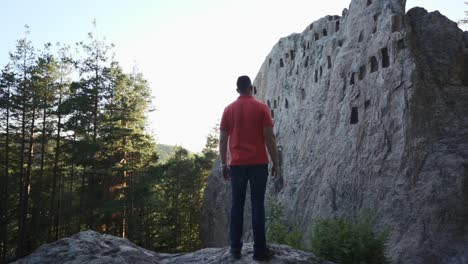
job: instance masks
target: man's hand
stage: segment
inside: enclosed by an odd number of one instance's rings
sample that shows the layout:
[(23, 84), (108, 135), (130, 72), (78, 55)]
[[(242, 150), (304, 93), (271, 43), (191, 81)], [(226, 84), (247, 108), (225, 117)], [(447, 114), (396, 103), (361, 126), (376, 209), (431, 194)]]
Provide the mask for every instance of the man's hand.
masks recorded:
[(224, 179), (227, 181), (231, 179), (230, 174), (230, 170), (228, 166), (226, 165), (222, 165), (222, 171)]
[(271, 174), (272, 177), (275, 178), (280, 174), (279, 160), (278, 158), (276, 140), (272, 127), (264, 127), (263, 129), (263, 133), (265, 138), (265, 142), (269, 153), (273, 163)]
[(278, 164), (277, 163), (273, 163), (272, 169), (271, 170), (271, 174), (272, 178), (276, 178), (276, 177), (280, 176), (280, 169)]

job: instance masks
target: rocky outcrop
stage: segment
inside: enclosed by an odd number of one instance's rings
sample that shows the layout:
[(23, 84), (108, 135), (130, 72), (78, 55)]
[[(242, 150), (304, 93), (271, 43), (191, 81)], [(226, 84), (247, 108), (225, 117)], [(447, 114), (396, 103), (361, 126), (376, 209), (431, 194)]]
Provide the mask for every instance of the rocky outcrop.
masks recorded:
[[(255, 263), (252, 259), (253, 248), (251, 243), (244, 244), (243, 255), (240, 260), (233, 260), (229, 253), (229, 248), (208, 248), (191, 253), (179, 254), (166, 254), (153, 252), (139, 247), (127, 240), (109, 235), (102, 235), (93, 231), (83, 231), (69, 238), (62, 239), (50, 244), (42, 246), (29, 256), (16, 262), (18, 264), (42, 264), (58, 263), (77, 264), (88, 263), (99, 264), (110, 263), (129, 264), (158, 263), (163, 264), (210, 263), (214, 264), (233, 263), (239, 264), (248, 263)], [(275, 254), (273, 258), (269, 263), (284, 264), (288, 263), (333, 264), (315, 257), (311, 254), (289, 248), (291, 247), (277, 245), (270, 245)]]
[[(275, 124), (275, 132), (281, 149), (283, 188), (278, 188), (279, 182), (269, 181), (268, 197), (283, 204), (290, 225), (303, 233), (306, 245), (315, 220), (326, 217), (352, 217), (367, 209), (375, 210), (379, 227), (388, 226), (392, 231), (387, 253), (398, 263), (468, 263), (468, 33), (460, 30), (456, 24), (437, 12), (429, 13), (421, 8), (414, 8), (405, 13), (405, 0), (353, 0), (340, 16), (327, 16), (309, 25), (303, 32), (280, 39), (266, 58), (254, 82), (256, 97), (270, 106)], [(216, 166), (208, 181), (202, 214), (202, 238), (206, 246), (227, 245), (230, 199), (229, 183), (224, 182)], [(249, 225), (245, 225), (245, 238), (250, 239)], [(250, 210), (246, 209), (246, 224), (250, 223)]]

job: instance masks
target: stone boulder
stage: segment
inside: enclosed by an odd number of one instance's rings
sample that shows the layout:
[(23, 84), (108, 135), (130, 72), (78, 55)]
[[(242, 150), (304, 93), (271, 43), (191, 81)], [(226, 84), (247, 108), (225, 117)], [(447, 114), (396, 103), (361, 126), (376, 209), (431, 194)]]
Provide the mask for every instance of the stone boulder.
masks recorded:
[[(387, 253), (397, 263), (468, 263), (468, 33), (459, 29), (456, 23), (437, 12), (429, 13), (422, 8), (414, 8), (405, 13), (405, 0), (352, 0), (349, 8), (344, 10), (341, 16), (326, 16), (312, 23), (301, 33), (291, 35), (280, 39), (267, 56), (254, 81), (255, 97), (269, 106), (275, 123), (274, 129), (281, 151), (282, 182), (270, 180), (267, 195), (268, 199), (282, 203), (289, 225), (302, 233), (305, 245), (310, 246), (310, 234), (316, 220), (329, 217), (354, 217), (368, 210), (375, 211), (378, 228), (388, 227), (392, 230)], [(202, 213), (202, 238), (205, 246), (228, 245), (230, 185), (224, 181), (216, 164), (206, 188)], [(250, 210), (246, 208), (245, 240), (250, 240)]]
[[(253, 248), (252, 244), (248, 243), (244, 245), (242, 258), (239, 260), (233, 260), (229, 253), (229, 248), (208, 248), (190, 253), (169, 254), (153, 252), (137, 246), (128, 240), (109, 235), (103, 235), (93, 231), (83, 231), (69, 238), (64, 238), (53, 243), (41, 246), (34, 252), (30, 255), (14, 263), (19, 264), (48, 264), (52, 263), (75, 264), (80, 264), (84, 263), (91, 264), (117, 263), (122, 264), (165, 264), (210, 263), (214, 264), (233, 263), (240, 264), (255, 263), (257, 262), (252, 260)], [(295, 263), (326, 264), (334, 264), (331, 262), (325, 261), (312, 255), (312, 254), (289, 248), (291, 247), (280, 245), (270, 245), (276, 256), (268, 263), (277, 264)]]

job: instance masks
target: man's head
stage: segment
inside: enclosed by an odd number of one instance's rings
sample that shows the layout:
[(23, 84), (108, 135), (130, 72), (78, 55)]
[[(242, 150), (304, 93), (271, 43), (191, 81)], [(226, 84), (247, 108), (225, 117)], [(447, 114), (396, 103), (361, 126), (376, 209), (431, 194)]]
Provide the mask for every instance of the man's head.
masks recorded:
[(249, 77), (244, 75), (245, 76), (240, 76), (237, 80), (237, 92), (241, 94), (251, 94), (252, 90), (252, 85), (251, 81)]

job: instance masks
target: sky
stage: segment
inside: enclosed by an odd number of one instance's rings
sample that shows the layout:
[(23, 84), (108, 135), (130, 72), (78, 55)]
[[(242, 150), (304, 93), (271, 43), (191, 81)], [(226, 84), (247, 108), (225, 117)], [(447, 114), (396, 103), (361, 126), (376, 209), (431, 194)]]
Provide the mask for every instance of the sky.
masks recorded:
[[(114, 50), (117, 61), (129, 72), (136, 66), (149, 82), (153, 94), (156, 111), (149, 114), (149, 131), (155, 135), (158, 143), (182, 146), (197, 153), (203, 148), (207, 136), (219, 122), (224, 107), (237, 98), (235, 83), (238, 76), (247, 75), (254, 79), (261, 65), (274, 45), (280, 38), (296, 32), (302, 32), (310, 23), (326, 15), (341, 15), (342, 10), (349, 6), (350, 0), (330, 0), (324, 1), (302, 0), (120, 0), (13, 0), (0, 0), (0, 68), (8, 62), (8, 52), (14, 49), (16, 40), (24, 36), (24, 25), (30, 25), (30, 38), (37, 49), (47, 42), (59, 42), (71, 45), (87, 38), (87, 33), (93, 31), (92, 22), (96, 18), (99, 37), (104, 37), (116, 46)], [(415, 6), (421, 6), (430, 11), (438, 10), (452, 20), (457, 21), (464, 17), (464, 10), (468, 9), (463, 0), (407, 0), (407, 10)]]

